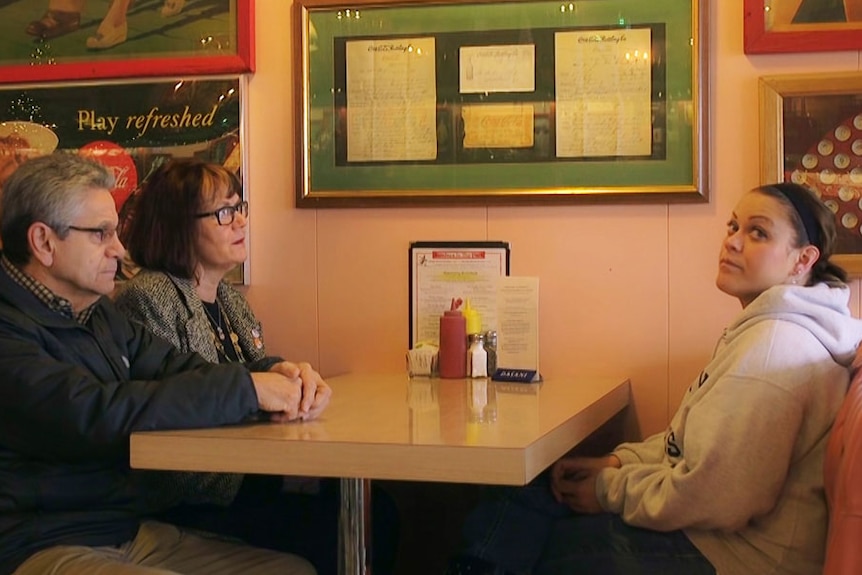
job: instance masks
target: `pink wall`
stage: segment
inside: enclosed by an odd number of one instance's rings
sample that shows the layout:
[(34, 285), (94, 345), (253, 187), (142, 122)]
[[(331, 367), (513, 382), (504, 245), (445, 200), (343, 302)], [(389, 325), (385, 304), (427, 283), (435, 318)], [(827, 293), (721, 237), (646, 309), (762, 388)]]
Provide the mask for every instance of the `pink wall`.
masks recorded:
[[(858, 52), (747, 56), (742, 53), (742, 0), (712, 0), (709, 8), (711, 159), (711, 200), (705, 205), (663, 205), (297, 210), (294, 205), (292, 86), (297, 70), (290, 58), (292, 0), (256, 0), (258, 69), (250, 81), (249, 134), (251, 218), (250, 299), (264, 324), (270, 350), (294, 359), (308, 359), (327, 377), (349, 371), (403, 371), (408, 326), (407, 248), (415, 240), (506, 240), (512, 244), (511, 274), (540, 276), (540, 332), (542, 372), (547, 376), (610, 374), (630, 377), (634, 386), (634, 402), (643, 433), (663, 429), (683, 392), (707, 360), (722, 329), (739, 309), (739, 304), (713, 287), (717, 253), (725, 222), (740, 194), (758, 184), (758, 76), (769, 74), (860, 70)], [(853, 309), (859, 311), (859, 281), (854, 281)]]

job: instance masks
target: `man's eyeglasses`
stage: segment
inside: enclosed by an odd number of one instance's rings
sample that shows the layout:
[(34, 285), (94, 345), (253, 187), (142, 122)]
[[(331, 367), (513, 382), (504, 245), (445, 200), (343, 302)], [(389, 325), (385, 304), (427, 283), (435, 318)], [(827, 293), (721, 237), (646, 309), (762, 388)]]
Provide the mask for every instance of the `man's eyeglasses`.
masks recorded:
[(238, 212), (247, 218), (248, 214), (248, 201), (242, 201), (237, 204), (232, 206), (226, 206), (210, 212), (200, 213), (195, 215), (196, 218), (202, 218), (214, 216), (216, 218), (219, 225), (229, 225), (233, 223)]
[(82, 227), (70, 225), (66, 227), (70, 230), (88, 233), (102, 245), (109, 243), (113, 240), (117, 233), (117, 227)]

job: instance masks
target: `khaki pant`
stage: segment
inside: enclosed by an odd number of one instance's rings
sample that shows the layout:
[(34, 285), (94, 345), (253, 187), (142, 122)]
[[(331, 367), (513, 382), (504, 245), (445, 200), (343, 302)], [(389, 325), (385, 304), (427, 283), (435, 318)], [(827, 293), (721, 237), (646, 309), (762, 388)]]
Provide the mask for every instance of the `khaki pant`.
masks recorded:
[(205, 534), (185, 532), (169, 524), (148, 521), (143, 522), (136, 537), (132, 540), (117, 547), (56, 546), (37, 552), (23, 563), (12, 575), (248, 575), (314, 575), (315, 571), (309, 562), (297, 556), (256, 548)]

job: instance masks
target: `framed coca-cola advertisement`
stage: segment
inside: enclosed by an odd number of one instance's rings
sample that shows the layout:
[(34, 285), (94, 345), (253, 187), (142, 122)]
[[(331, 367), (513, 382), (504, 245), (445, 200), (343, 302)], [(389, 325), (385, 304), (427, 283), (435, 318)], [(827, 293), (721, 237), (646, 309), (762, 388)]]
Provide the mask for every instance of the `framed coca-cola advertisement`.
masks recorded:
[(0, 83), (10, 83), (202, 74), (243, 73), (254, 71), (254, 1), (248, 0), (0, 0)]
[(744, 0), (744, 50), (746, 54), (862, 50), (862, 0)]
[[(0, 87), (0, 194), (4, 182), (19, 166), (34, 157), (52, 153), (71, 153), (89, 157), (108, 167), (117, 179), (112, 193), (120, 218), (120, 226), (134, 215), (134, 202), (137, 192), (150, 173), (163, 163), (175, 157), (194, 157), (223, 165), (243, 182), (245, 178), (243, 105), (246, 82), (244, 75), (181, 78), (160, 78), (147, 80), (99, 82), (97, 90), (93, 83), (33, 84)], [(228, 279), (241, 283), (247, 274), (238, 267)], [(127, 265), (124, 273), (134, 273)]]

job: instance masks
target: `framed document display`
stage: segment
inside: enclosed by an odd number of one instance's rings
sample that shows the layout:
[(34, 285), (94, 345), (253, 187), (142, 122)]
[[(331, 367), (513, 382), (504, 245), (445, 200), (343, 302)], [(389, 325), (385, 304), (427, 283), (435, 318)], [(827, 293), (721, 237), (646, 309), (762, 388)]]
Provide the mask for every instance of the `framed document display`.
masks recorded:
[(294, 4), (296, 83), (296, 206), (310, 208), (395, 205), (500, 204), (631, 201), (656, 202), (704, 201), (708, 198), (706, 97), (708, 93), (703, 18), (708, 0), (597, 0), (560, 3), (540, 0), (452, 2), (386, 1), (297, 0)]
[(498, 278), (509, 275), (510, 248), (508, 243), (499, 241), (478, 242), (466, 241), (462, 242), (414, 242), (410, 244), (409, 253), (410, 323), (409, 348), (420, 342), (437, 345), (439, 341), (439, 320), (444, 311), (450, 309), (453, 300), (465, 302), (469, 299), (471, 307), (479, 312), (483, 330), (496, 330), (496, 294)]

